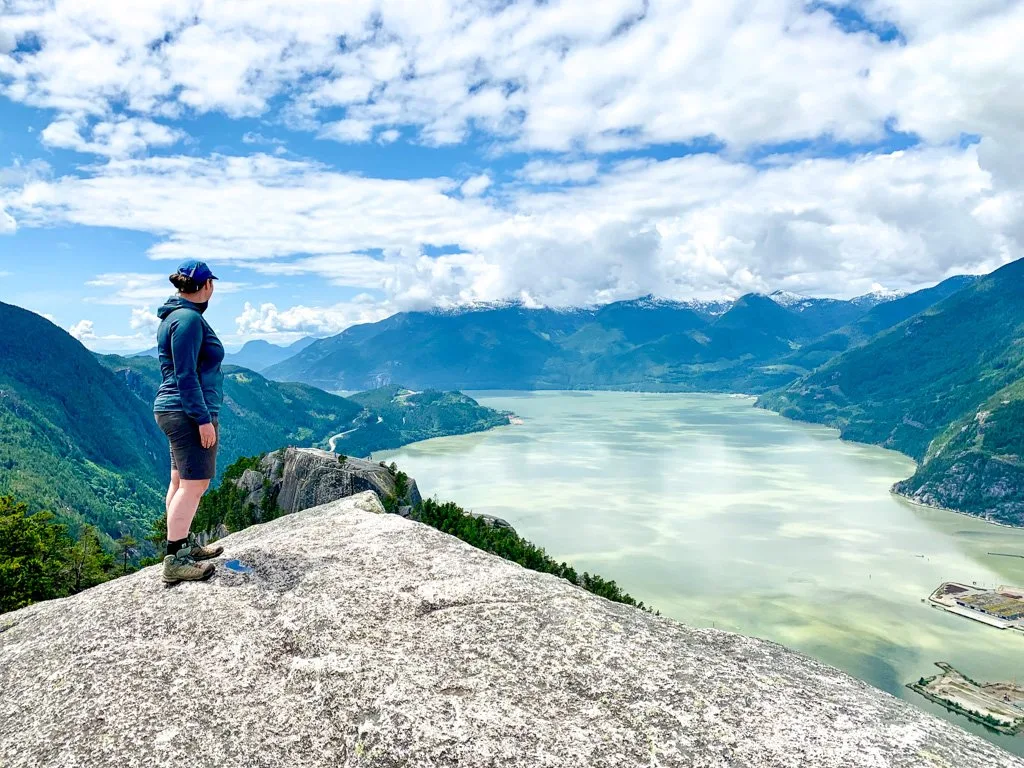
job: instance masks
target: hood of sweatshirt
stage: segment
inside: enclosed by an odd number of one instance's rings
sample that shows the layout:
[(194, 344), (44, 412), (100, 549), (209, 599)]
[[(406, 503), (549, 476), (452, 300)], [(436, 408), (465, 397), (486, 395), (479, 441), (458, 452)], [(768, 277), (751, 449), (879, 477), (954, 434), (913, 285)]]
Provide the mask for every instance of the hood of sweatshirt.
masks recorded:
[(157, 316), (162, 320), (164, 319), (174, 311), (180, 309), (191, 309), (201, 314), (205, 312), (209, 303), (195, 303), (187, 300), (179, 296), (172, 296), (157, 310)]

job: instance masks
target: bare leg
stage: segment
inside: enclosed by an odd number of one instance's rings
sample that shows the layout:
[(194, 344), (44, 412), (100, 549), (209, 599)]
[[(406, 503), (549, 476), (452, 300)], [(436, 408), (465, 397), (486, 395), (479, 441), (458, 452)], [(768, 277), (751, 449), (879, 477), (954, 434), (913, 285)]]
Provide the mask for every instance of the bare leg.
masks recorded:
[(181, 479), (177, 490), (171, 498), (168, 507), (168, 540), (173, 541), (187, 538), (192, 523), (202, 497), (210, 485), (210, 480), (189, 480)]
[(180, 473), (175, 468), (171, 472), (171, 477), (165, 502), (165, 513), (169, 514), (171, 502), (174, 496), (178, 490), (180, 485)]

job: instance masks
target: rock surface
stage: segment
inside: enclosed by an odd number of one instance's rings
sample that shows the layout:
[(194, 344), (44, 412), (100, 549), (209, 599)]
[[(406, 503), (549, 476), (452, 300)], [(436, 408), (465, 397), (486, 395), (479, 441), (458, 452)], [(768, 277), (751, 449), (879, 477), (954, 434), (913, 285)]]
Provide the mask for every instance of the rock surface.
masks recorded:
[(417, 523), (384, 513), (375, 494), (365, 493), (249, 528), (223, 540), (227, 556), (252, 568), (252, 573), (232, 573), (221, 561), (211, 582), (164, 588), (154, 567), (62, 600), (43, 603), (0, 617), (0, 763), (7, 768), (50, 766), (160, 766), (273, 768), (327, 766), (490, 767), (773, 766), (827, 767), (939, 766), (969, 768), (1024, 767), (1017, 757), (823, 664), (764, 641), (686, 626), (597, 598), (558, 579), (525, 570)]
[[(245, 501), (259, 508), (265, 492), (276, 494), (276, 505), (286, 514), (297, 512), (366, 491), (373, 491), (382, 499), (396, 494), (395, 479), (388, 469), (373, 461), (349, 457), (342, 463), (336, 454), (316, 449), (290, 447), (265, 455), (259, 471), (247, 470), (238, 481), (239, 485), (250, 493)], [(402, 502), (414, 506), (422, 500), (414, 479), (410, 478), (408, 493)], [(264, 480), (269, 481), (269, 487), (264, 488)]]

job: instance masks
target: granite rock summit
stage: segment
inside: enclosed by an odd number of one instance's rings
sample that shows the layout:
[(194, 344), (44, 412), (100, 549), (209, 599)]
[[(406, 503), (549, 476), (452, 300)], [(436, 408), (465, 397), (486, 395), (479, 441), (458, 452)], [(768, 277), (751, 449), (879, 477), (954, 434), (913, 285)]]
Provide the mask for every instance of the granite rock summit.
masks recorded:
[[(272, 494), (282, 514), (290, 514), (366, 491), (373, 491), (380, 499), (397, 496), (395, 476), (380, 463), (348, 456), (342, 462), (337, 455), (320, 449), (289, 447), (266, 454), (261, 461), (259, 469), (246, 470), (237, 482), (248, 494), (246, 501), (259, 508), (266, 492)], [(397, 502), (415, 507), (422, 499), (414, 478), (409, 478), (407, 493)]]
[(631, 766), (838, 767), (939, 766), (965, 768), (1024, 767), (1023, 760), (819, 662), (761, 640), (687, 626), (599, 598), (554, 577), (525, 570), (423, 525), (383, 512), (376, 494), (365, 492), (245, 529), (222, 540), (230, 563), (248, 572), (235, 572), (222, 560), (211, 582), (164, 588), (154, 567), (61, 600), (41, 603), (0, 617), (0, 763), (7, 768), (59, 766), (296, 768), (305, 766), (626, 768)]

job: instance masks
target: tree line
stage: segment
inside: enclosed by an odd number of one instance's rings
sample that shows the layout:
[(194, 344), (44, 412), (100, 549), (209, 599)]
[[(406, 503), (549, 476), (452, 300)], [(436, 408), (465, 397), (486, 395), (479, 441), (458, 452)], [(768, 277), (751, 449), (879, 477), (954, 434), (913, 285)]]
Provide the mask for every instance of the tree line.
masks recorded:
[(77, 537), (72, 536), (67, 525), (60, 523), (52, 513), (45, 511), (29, 514), (28, 506), (4, 495), (0, 500), (0, 613), (18, 609), (39, 601), (68, 596), (134, 570), (133, 560), (138, 552), (138, 542), (128, 534), (117, 540), (113, 553), (102, 546), (100, 533), (95, 526), (83, 525)]

